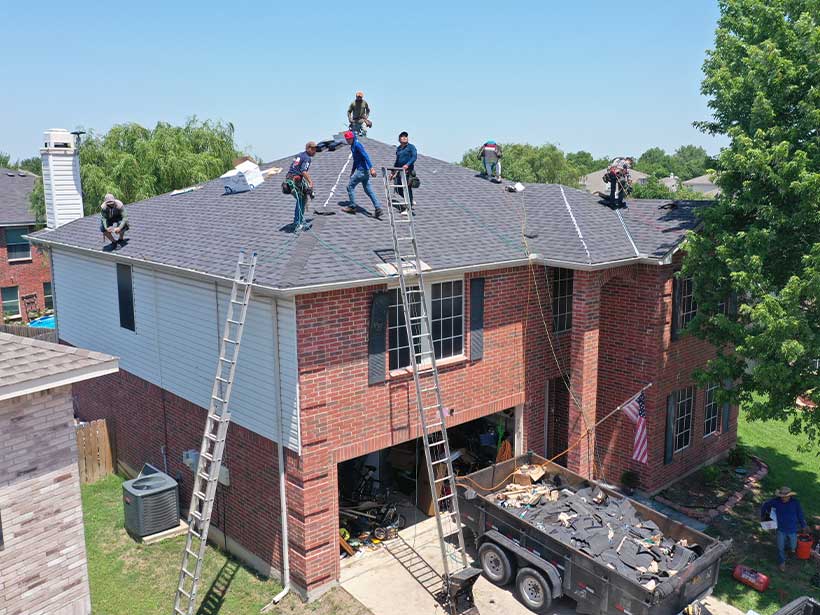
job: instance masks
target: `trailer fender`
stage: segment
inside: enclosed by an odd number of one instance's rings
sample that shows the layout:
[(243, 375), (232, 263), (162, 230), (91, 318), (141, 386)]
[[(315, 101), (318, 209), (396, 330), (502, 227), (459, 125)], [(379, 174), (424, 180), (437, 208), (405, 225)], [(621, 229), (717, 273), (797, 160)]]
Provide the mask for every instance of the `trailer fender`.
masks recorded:
[(480, 543), (487, 541), (491, 541), (513, 553), (518, 558), (525, 561), (546, 575), (552, 589), (553, 597), (559, 597), (563, 595), (561, 577), (556, 567), (536, 554), (526, 550), (514, 541), (508, 538), (496, 530), (490, 529), (481, 538)]

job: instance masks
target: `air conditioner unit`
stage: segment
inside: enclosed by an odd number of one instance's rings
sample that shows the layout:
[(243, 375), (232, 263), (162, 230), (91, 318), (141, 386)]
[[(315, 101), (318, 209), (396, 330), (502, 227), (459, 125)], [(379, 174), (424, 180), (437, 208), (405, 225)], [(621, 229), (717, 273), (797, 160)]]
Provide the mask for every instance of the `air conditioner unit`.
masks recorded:
[(180, 514), (177, 482), (173, 478), (162, 472), (157, 472), (149, 474), (142, 473), (135, 479), (123, 482), (123, 496), (125, 523), (125, 528), (132, 536), (140, 538), (173, 528), (179, 524)]

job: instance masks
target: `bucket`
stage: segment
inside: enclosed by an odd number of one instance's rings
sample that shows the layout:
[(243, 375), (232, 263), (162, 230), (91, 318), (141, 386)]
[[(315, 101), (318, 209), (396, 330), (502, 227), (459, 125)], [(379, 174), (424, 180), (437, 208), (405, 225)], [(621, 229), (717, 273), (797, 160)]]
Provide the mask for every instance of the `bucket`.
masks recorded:
[(809, 534), (799, 534), (797, 538), (796, 555), (796, 559), (807, 560), (810, 558), (813, 544), (813, 537)]

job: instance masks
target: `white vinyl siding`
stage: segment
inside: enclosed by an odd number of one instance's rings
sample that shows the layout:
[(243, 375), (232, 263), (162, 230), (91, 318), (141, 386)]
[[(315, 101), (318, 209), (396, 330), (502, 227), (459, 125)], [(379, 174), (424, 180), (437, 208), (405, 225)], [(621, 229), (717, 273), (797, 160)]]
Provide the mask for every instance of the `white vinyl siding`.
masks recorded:
[[(134, 312), (137, 325), (135, 333), (119, 327), (116, 268), (113, 263), (54, 250), (53, 282), (55, 286), (60, 338), (72, 344), (118, 356), (123, 369), (204, 408), (209, 406), (224, 321), (231, 287), (155, 271), (137, 265), (133, 266)], [(276, 406), (279, 399), (275, 366), (276, 336), (272, 299), (254, 296), (249, 306), (230, 405), (233, 422), (277, 442)], [(278, 310), (281, 377), (285, 428), (285, 445), (296, 452), (300, 450), (296, 377), (295, 317), (291, 324), (287, 315), (295, 312), (286, 305)]]

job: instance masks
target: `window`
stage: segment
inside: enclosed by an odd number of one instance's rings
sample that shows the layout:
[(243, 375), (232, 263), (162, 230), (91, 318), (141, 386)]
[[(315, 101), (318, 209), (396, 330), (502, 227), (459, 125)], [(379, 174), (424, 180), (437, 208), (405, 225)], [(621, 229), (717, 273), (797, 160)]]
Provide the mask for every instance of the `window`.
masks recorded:
[(698, 312), (698, 305), (695, 301), (695, 284), (693, 278), (679, 278), (676, 284), (677, 294), (674, 299), (677, 310), (677, 318), (675, 324), (676, 331), (682, 331), (692, 320)]
[(120, 326), (135, 332), (134, 304), (133, 299), (132, 270), (130, 266), (118, 263), (116, 266), (118, 294)]
[(693, 408), (695, 399), (695, 387), (689, 387), (678, 392), (678, 396), (677, 407), (675, 415), (674, 446), (674, 452), (676, 453), (688, 447), (691, 443), (692, 419)]
[(7, 227), (5, 230), (5, 239), (9, 261), (31, 259), (31, 251), (29, 242), (22, 237), (28, 233), (28, 227)]
[(52, 286), (51, 282), (44, 282), (43, 287), (44, 305), (46, 310), (53, 311), (53, 303)]
[(14, 286), (15, 287), (7, 287), (0, 289), (0, 295), (2, 299), (2, 312), (4, 317), (16, 317), (20, 316), (20, 307), (18, 287)]
[(573, 273), (572, 269), (553, 268), (552, 297), (553, 327), (554, 333), (560, 333), (570, 330), (572, 326)]
[(433, 345), (437, 359), (455, 356), (462, 354), (463, 348), (463, 285), (462, 280), (432, 284), (432, 307), (431, 314)]
[(705, 389), (704, 405), (705, 409), (704, 428), (704, 437), (711, 435), (718, 432), (719, 422), (719, 409), (718, 404), (715, 398), (715, 392), (718, 388), (718, 384), (711, 384)]
[[(464, 333), (463, 302), (463, 281), (457, 280), (431, 284), (426, 294), (430, 299), (429, 311), (431, 319), (433, 348), (437, 360), (463, 354)], [(410, 345), (407, 335), (400, 288), (391, 289), (388, 311), (388, 333), (389, 369), (393, 370), (411, 366)], [(420, 315), (419, 294), (413, 292), (414, 304), (410, 306), (413, 318)], [(421, 333), (421, 322), (413, 322), (413, 336)], [(418, 341), (415, 348), (416, 355), (426, 350), (429, 354), (429, 349), (423, 348)], [(408, 290), (418, 289), (411, 286)]]

